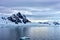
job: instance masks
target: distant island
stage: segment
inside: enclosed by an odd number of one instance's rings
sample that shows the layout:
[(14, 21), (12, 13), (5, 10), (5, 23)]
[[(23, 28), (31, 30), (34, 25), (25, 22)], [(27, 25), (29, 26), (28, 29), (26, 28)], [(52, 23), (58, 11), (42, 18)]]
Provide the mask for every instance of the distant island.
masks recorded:
[(4, 20), (8, 19), (10, 21), (16, 23), (14, 24), (22, 23), (27, 24), (25, 23), (31, 22), (31, 21), (27, 19), (25, 15), (22, 15), (19, 11), (17, 14), (13, 14), (10, 16), (6, 18), (4, 17), (0, 17)]

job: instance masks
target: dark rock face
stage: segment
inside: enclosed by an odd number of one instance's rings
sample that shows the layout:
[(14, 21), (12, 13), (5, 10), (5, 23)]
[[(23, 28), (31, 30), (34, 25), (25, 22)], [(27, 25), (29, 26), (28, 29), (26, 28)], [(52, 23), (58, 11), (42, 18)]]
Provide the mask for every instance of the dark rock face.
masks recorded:
[(0, 17), (4, 20), (6, 20), (6, 18), (4, 17)]
[(60, 23), (56, 22), (53, 22), (54, 25), (60, 25)]
[(40, 24), (46, 24), (51, 25), (49, 22), (37, 22)]
[(47, 22), (38, 22), (41, 24), (50, 24)]
[(12, 16), (6, 18), (12, 22), (15, 22), (16, 24), (24, 22), (22, 23), (26, 24), (27, 22), (31, 22), (25, 17), (27, 16), (23, 15), (19, 12), (17, 14), (13, 14)]
[(23, 17), (19, 11), (17, 14), (17, 15), (19, 18), (23, 19)]
[(6, 18), (9, 20), (13, 22), (17, 21), (15, 20), (10, 16), (11, 17)]
[(23, 19), (23, 23), (27, 24), (25, 23), (29, 22), (31, 22), (27, 19)]
[(48, 22), (44, 22), (43, 24), (50, 24)]

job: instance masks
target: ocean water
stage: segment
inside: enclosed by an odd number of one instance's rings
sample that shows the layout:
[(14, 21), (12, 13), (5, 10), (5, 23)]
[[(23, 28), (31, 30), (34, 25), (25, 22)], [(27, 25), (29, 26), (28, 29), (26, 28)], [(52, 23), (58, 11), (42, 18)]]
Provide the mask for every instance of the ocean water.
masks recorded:
[[(22, 25), (18, 26), (20, 25), (16, 25), (6, 24), (8, 25), (4, 24), (6, 25), (2, 24), (0, 26), (0, 36), (1, 40), (18, 40), (22, 38), (23, 37), (29, 37), (30, 39), (29, 40), (60, 40), (60, 26), (58, 25), (42, 25), (38, 24), (40, 25), (34, 24), (36, 25), (30, 24), (26, 25), (28, 24), (24, 25), (26, 24)], [(26, 38), (22, 40), (27, 40)]]
[[(60, 26), (59, 25), (55, 26), (51, 25), (53, 26), (44, 25), (46, 26), (42, 25), (44, 26), (39, 25), (39, 26), (30, 27), (26, 27), (22, 30), (24, 30), (23, 33), (24, 35), (23, 36), (31, 38), (29, 39), (31, 40), (60, 40)], [(33, 26), (32, 24), (31, 26)]]
[(47, 27), (31, 27), (30, 32), (31, 40), (60, 40), (60, 30), (59, 32), (60, 28), (60, 27), (51, 27), (45, 26)]

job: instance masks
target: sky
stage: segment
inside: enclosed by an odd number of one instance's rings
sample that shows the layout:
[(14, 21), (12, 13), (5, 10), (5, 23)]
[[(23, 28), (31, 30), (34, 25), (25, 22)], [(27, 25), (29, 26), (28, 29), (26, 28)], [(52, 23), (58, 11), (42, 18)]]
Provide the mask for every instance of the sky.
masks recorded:
[[(1, 14), (6, 15), (10, 15), (15, 13), (20, 12), (23, 14), (27, 15), (28, 17), (34, 21), (35, 20), (39, 20), (37, 21), (42, 20), (48, 20), (46, 19), (50, 20), (51, 19), (55, 20), (58, 19), (56, 20), (60, 19), (60, 0), (0, 0), (0, 14), (3, 15)], [(54, 16), (53, 17), (53, 15), (54, 15)]]
[(7, 7), (14, 6), (38, 6), (51, 7), (60, 7), (60, 0), (0, 0), (0, 6), (9, 6)]

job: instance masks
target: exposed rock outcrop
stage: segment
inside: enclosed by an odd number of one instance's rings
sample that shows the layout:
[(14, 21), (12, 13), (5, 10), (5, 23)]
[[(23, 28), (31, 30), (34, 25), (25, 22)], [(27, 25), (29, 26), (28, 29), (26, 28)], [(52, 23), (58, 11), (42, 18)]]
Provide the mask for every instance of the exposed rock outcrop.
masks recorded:
[(54, 25), (60, 25), (60, 23), (56, 22), (53, 22)]
[(22, 15), (19, 11), (17, 14), (13, 14), (12, 16), (6, 18), (12, 22), (15, 22), (16, 24), (21, 23), (27, 24), (25, 23), (30, 22), (32, 22), (28, 20), (25, 15)]

